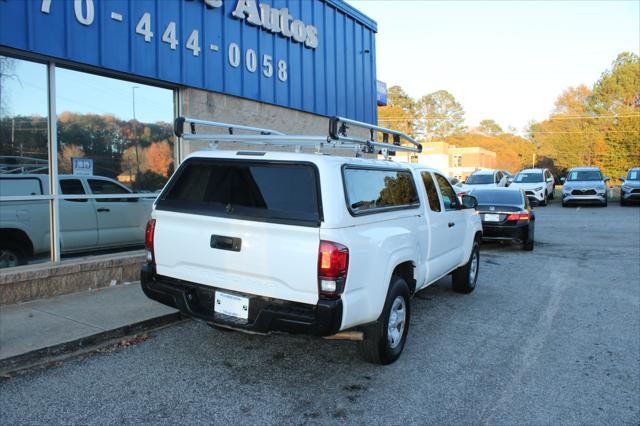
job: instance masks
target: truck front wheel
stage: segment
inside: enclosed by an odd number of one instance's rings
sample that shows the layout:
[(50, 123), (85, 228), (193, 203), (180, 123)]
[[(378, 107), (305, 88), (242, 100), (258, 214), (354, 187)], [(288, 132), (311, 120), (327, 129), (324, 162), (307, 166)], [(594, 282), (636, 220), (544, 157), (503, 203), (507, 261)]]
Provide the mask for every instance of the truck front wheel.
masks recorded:
[(361, 354), (366, 361), (376, 364), (386, 365), (395, 362), (403, 351), (410, 323), (410, 297), (408, 285), (404, 279), (393, 275), (382, 314), (376, 323), (368, 326), (364, 329), (364, 338), (360, 345)]
[(452, 276), (452, 287), (455, 292), (462, 293), (470, 293), (475, 289), (479, 270), (479, 245), (477, 241), (474, 242), (469, 260), (466, 264), (453, 271)]

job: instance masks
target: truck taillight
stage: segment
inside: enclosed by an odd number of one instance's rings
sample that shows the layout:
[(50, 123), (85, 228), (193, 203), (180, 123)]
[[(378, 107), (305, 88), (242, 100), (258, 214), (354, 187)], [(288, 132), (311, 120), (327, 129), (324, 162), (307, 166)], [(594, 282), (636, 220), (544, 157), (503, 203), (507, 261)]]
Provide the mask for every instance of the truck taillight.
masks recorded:
[(321, 298), (334, 298), (340, 295), (344, 290), (348, 270), (349, 254), (348, 248), (343, 245), (334, 242), (326, 241), (321, 241), (319, 246), (318, 263), (318, 281), (319, 293)]
[(507, 217), (507, 221), (529, 221), (530, 217), (528, 212), (521, 212), (517, 213), (513, 213), (511, 214)]
[(146, 226), (145, 237), (146, 259), (148, 263), (155, 263), (154, 248), (154, 238), (156, 219), (150, 219)]

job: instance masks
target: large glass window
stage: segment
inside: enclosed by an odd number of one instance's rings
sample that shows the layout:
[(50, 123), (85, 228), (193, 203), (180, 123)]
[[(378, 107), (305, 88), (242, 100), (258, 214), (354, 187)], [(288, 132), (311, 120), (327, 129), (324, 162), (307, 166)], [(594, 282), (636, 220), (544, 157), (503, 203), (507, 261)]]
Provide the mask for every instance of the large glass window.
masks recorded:
[[(172, 126), (174, 112), (173, 91), (0, 55), (0, 268), (16, 266), (64, 257), (132, 249), (143, 246), (145, 226), (155, 198), (174, 170), (174, 141)], [(56, 145), (58, 166), (57, 197), (49, 193), (49, 180), (56, 173), (50, 169), (49, 148), (49, 92), (56, 95), (53, 101), (57, 119)], [(54, 198), (58, 199), (59, 229), (51, 229), (50, 220)], [(60, 250), (56, 252), (50, 249), (59, 245)]]
[(50, 201), (45, 197), (49, 194), (48, 181), (48, 140), (47, 69), (46, 65), (3, 56), (0, 56), (0, 194), (5, 200), (0, 201), (0, 268), (12, 267), (36, 262), (49, 261), (50, 255)]
[[(75, 199), (68, 199), (60, 205), (61, 227), (61, 239), (68, 242), (68, 233), (79, 237), (72, 247), (66, 246), (61, 248), (63, 256), (80, 254), (85, 255), (87, 251), (119, 251), (143, 246), (145, 226), (150, 214), (153, 199), (174, 171), (173, 102), (173, 92), (169, 90), (57, 67), (56, 72), (56, 98), (58, 141), (58, 170), (61, 181), (66, 177), (74, 177), (81, 185), (75, 184), (78, 191), (82, 188), (88, 196), (88, 202), (82, 205)], [(89, 219), (81, 228), (74, 218), (80, 215)], [(114, 194), (123, 195), (123, 198), (105, 198)], [(85, 235), (85, 241), (80, 241), (80, 235)], [(143, 198), (134, 198), (137, 193)]]

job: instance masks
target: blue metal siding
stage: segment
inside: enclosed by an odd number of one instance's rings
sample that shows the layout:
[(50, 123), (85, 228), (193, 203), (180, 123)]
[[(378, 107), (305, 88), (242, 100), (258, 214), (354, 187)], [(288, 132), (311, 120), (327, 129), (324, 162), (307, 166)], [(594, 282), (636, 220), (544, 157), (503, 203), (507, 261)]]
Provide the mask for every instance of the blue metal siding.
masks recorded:
[[(316, 27), (318, 35), (318, 46), (314, 49), (231, 16), (238, 0), (224, 0), (221, 8), (207, 8), (202, 0), (81, 0), (81, 13), (86, 16), (88, 3), (94, 3), (94, 19), (88, 26), (78, 21), (73, 0), (52, 0), (49, 13), (42, 12), (42, 0), (0, 0), (0, 45), (82, 65), (87, 65), (157, 80), (163, 82), (214, 91), (328, 116), (337, 114), (372, 123), (376, 122), (375, 22), (340, 0), (257, 0), (276, 8), (287, 8), (292, 16)], [(144, 13), (149, 13), (152, 36), (148, 42), (135, 28)], [(173, 49), (161, 39), (169, 22), (175, 22), (178, 45)], [(233, 42), (239, 47), (240, 64), (234, 68), (229, 61), (229, 47)], [(197, 56), (185, 46), (193, 31), (197, 31), (199, 52)], [(247, 66), (247, 51), (255, 52), (256, 68), (253, 72)], [(272, 76), (266, 76), (263, 64), (264, 55), (271, 56)], [(287, 78), (284, 82), (278, 78), (279, 61), (285, 61)], [(112, 11), (123, 16), (121, 21), (112, 18)]]

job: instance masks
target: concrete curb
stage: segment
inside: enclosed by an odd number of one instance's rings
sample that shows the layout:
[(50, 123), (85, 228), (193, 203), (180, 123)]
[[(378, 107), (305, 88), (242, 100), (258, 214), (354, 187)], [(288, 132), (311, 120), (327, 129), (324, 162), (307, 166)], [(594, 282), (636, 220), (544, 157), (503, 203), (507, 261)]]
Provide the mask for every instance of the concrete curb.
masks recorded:
[(7, 375), (40, 366), (50, 362), (68, 358), (97, 348), (107, 342), (112, 341), (116, 341), (125, 337), (165, 326), (183, 319), (179, 312), (174, 312), (169, 314), (164, 315), (105, 331), (81, 338), (58, 344), (45, 348), (35, 350), (11, 357), (0, 360), (0, 375)]

